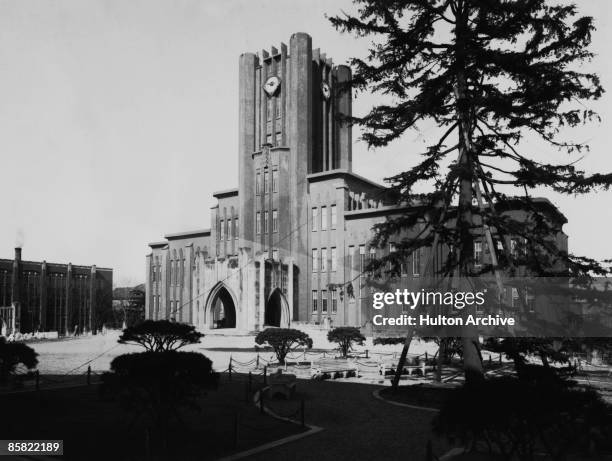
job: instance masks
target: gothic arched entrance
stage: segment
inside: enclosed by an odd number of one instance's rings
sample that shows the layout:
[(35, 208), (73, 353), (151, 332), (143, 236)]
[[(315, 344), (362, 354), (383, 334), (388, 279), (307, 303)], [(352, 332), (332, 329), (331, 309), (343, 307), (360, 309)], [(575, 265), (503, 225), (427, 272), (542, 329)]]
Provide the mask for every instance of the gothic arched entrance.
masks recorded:
[(289, 313), (289, 308), (286, 300), (280, 289), (275, 289), (269, 297), (265, 307), (264, 324), (266, 326), (289, 327), (290, 322)]
[(207, 327), (211, 329), (236, 328), (236, 305), (233, 297), (228, 290), (223, 284), (221, 284), (211, 291), (206, 309), (206, 317), (205, 322)]

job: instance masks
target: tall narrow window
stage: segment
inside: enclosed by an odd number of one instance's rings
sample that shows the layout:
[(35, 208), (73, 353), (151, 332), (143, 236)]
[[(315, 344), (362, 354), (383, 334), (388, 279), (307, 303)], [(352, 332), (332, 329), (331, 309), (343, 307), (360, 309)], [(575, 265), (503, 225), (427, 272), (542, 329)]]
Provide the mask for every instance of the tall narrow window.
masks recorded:
[(359, 256), (360, 254), (359, 267), (360, 275), (364, 272), (366, 264), (366, 262), (365, 257), (366, 259), (365, 245), (360, 245), (359, 248)]
[(224, 230), (224, 220), (221, 219), (219, 229), (220, 227), (219, 238), (220, 240), (224, 240), (224, 234), (223, 236)]
[(316, 249), (312, 249), (312, 272), (317, 272), (319, 268), (318, 254), (318, 250)]
[(225, 239), (228, 240), (230, 239), (229, 231), (230, 225), (230, 220), (225, 220), (225, 227), (223, 232), (224, 232)]
[(278, 192), (279, 184), (278, 185), (279, 178), (278, 174), (278, 169), (274, 169), (272, 172), (272, 186), (273, 192)]
[(332, 299), (331, 310), (332, 314), (336, 314), (337, 313), (338, 303), (337, 295), (337, 291), (338, 290), (335, 289), (331, 290), (331, 301)]
[(269, 172), (267, 168), (265, 169), (264, 170), (264, 192), (265, 194), (269, 193)]
[(274, 232), (278, 232), (278, 212), (277, 210), (273, 210), (272, 213), (272, 231)]
[(412, 252), (413, 273), (414, 277), (420, 275), (421, 261), (421, 253), (420, 249), (417, 249)]
[(256, 183), (255, 187), (256, 191), (256, 195), (259, 195), (261, 192), (261, 175), (260, 171), (257, 171), (256, 176)]
[(321, 230), (326, 230), (327, 228), (327, 207), (323, 206), (321, 208)]
[(312, 312), (315, 313), (318, 311), (318, 296), (317, 290), (312, 290), (312, 296), (311, 300), (312, 304)]
[(334, 272), (337, 270), (337, 259), (336, 248), (334, 247), (331, 248), (331, 253), (330, 257), (331, 261), (331, 271)]
[(322, 313), (325, 314), (328, 312), (328, 305), (327, 290), (321, 290), (321, 301)]
[(261, 214), (260, 212), (256, 212), (256, 234), (261, 234)]
[(275, 106), (276, 118), (279, 119), (280, 119), (282, 115), (281, 106), (282, 99), (281, 99), (280, 95), (279, 95), (274, 98), (275, 100)]
[(317, 207), (313, 207), (311, 211), (312, 231), (317, 231), (317, 225), (318, 209)]
[(336, 205), (331, 205), (331, 229), (336, 229), (337, 223), (337, 209)]
[(270, 212), (266, 211), (264, 213), (264, 233), (266, 233), (266, 235), (269, 231), (269, 213)]
[(238, 240), (239, 236), (239, 218), (237, 217), (235, 218), (234, 219), (234, 236), (235, 240)]
[(327, 266), (328, 252), (327, 248), (322, 248), (321, 251), (321, 272), (327, 272)]
[(482, 264), (482, 242), (478, 241), (474, 241), (474, 262), (475, 266), (481, 266)]
[(274, 249), (272, 252), (272, 259), (275, 261), (279, 261), (279, 251), (278, 249)]

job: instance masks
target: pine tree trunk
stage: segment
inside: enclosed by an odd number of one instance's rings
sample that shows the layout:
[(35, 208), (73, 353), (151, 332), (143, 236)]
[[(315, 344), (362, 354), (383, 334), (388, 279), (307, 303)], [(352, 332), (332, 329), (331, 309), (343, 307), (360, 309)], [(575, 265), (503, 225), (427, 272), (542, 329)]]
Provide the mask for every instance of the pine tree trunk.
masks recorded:
[[(467, 12), (461, 11), (456, 17), (457, 22), (455, 30), (456, 38), (456, 46), (457, 70), (455, 89), (455, 97), (459, 132), (460, 184), (457, 222), (460, 238), (460, 245), (458, 266), (459, 284), (462, 292), (470, 289), (467, 279), (471, 273), (473, 249), (473, 238), (472, 234), (473, 218), (471, 210), (473, 195), (474, 165), (472, 157), (473, 153), (471, 140), (472, 132), (472, 124), (468, 97), (466, 77), (463, 71), (466, 64), (464, 53), (466, 40), (467, 18)], [(464, 327), (462, 332), (463, 359), (466, 384), (480, 381), (484, 379), (484, 371), (477, 345), (478, 341), (473, 327)]]

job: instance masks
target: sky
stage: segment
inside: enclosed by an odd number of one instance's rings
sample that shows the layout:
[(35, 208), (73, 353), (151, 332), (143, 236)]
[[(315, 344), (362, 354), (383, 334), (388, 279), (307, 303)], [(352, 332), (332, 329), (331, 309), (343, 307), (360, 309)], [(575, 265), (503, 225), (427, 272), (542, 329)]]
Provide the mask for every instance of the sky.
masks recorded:
[[(317, 46), (338, 64), (366, 53), (368, 42), (335, 31), (324, 16), (356, 10), (348, 0), (0, 0), (0, 170), (3, 201), (0, 222), (0, 258), (12, 258), (14, 245), (23, 245), (23, 259), (112, 267), (116, 286), (143, 283), (148, 242), (160, 240), (164, 234), (209, 227), (212, 193), (238, 185), (238, 56), (245, 51), (255, 52), (288, 42), (292, 32), (308, 32)], [(612, 37), (612, 3), (604, 0), (578, 1), (582, 13), (594, 16), (598, 28), (593, 37), (593, 49), (598, 55), (588, 69), (597, 72), (609, 93), (589, 106), (600, 114), (602, 121), (572, 133), (573, 140), (589, 142), (592, 148), (579, 165), (587, 171), (610, 172), (612, 168), (608, 134), (612, 133), (612, 66), (610, 56)], [(544, 190), (540, 195), (548, 197), (569, 218), (565, 228), (572, 253), (601, 259), (612, 258), (612, 192), (566, 198)], [(369, 150), (354, 131), (354, 171), (378, 182), (396, 171), (406, 170), (418, 160), (417, 152), (429, 141), (426, 130), (407, 133), (402, 141), (377, 150)], [(364, 113), (376, 99), (369, 95), (359, 95), (354, 104), (355, 114)]]

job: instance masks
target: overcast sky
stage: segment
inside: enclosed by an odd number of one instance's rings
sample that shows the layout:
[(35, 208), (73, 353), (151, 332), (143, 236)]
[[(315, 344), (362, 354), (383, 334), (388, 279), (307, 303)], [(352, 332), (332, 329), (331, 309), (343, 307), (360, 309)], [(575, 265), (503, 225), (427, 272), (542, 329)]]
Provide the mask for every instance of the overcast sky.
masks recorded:
[[(23, 243), (25, 259), (113, 267), (117, 285), (142, 283), (148, 242), (158, 240), (166, 233), (209, 227), (210, 207), (214, 205), (213, 191), (237, 186), (238, 55), (246, 50), (255, 52), (287, 40), (296, 30), (311, 33), (314, 47), (320, 47), (338, 63), (365, 53), (367, 43), (335, 32), (323, 15), (354, 10), (348, 0), (0, 0), (0, 129), (2, 202), (0, 224), (0, 258), (12, 258), (14, 245)], [(561, 197), (548, 192), (547, 196), (569, 217), (565, 227), (573, 253), (599, 258), (612, 257), (612, 192), (582, 197)], [(354, 146), (355, 172), (376, 180), (412, 165), (427, 136), (409, 133), (403, 142), (378, 151), (368, 151), (361, 142)], [(589, 106), (598, 111), (604, 121), (578, 132), (576, 140), (589, 140), (592, 149), (580, 165), (589, 171), (612, 172), (609, 138), (612, 131), (612, 100), (609, 92), (602, 100)], [(578, 1), (584, 13), (595, 16), (599, 28), (594, 37), (594, 50), (600, 55), (591, 67), (601, 75), (603, 86), (612, 92), (611, 44), (612, 2), (601, 0)], [(360, 96), (355, 105), (356, 112), (367, 110), (373, 99)]]

